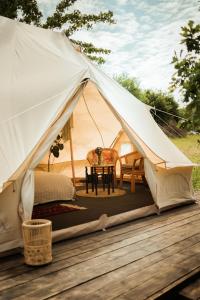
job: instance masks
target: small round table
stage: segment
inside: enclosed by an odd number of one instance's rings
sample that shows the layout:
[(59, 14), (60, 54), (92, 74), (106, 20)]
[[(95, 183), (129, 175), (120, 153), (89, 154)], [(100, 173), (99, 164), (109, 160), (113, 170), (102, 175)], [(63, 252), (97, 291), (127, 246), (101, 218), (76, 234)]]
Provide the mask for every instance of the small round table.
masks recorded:
[(88, 184), (91, 183), (92, 185), (92, 193), (95, 189), (96, 196), (98, 193), (98, 189), (99, 177), (101, 177), (103, 186), (103, 190), (105, 191), (106, 185), (108, 190), (108, 195), (110, 195), (110, 190), (112, 186), (112, 192), (114, 192), (114, 185), (115, 181), (114, 174), (114, 165), (112, 164), (105, 164), (97, 165), (99, 164), (94, 164), (89, 167), (90, 169), (90, 173), (88, 173), (88, 167), (85, 167), (86, 177), (86, 192), (88, 195)]

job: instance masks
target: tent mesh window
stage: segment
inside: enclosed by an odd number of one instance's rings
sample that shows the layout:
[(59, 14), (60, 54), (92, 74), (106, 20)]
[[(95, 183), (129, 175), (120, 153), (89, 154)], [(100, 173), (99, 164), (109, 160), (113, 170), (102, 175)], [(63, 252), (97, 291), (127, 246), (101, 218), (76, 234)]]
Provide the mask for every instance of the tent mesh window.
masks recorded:
[(25, 263), (29, 265), (41, 265), (49, 263), (52, 261), (52, 238), (51, 233), (52, 229), (52, 225), (51, 221), (43, 219), (37, 219), (33, 220), (23, 221), (22, 227), (24, 243), (24, 249)]

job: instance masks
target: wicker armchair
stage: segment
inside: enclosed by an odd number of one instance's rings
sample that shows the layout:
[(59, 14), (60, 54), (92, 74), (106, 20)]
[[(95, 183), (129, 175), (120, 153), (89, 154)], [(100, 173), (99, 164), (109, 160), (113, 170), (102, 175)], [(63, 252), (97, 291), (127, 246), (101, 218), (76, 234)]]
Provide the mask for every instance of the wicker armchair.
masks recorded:
[(102, 148), (101, 157), (101, 163), (102, 164), (98, 165), (98, 157), (96, 153), (95, 154), (95, 149), (92, 150), (88, 152), (87, 157), (87, 159), (89, 163), (91, 166), (95, 166), (97, 174), (98, 173), (102, 173), (102, 168), (103, 166), (105, 170), (104, 170), (106, 173), (106, 167), (110, 165), (113, 165), (114, 169), (114, 180), (116, 184), (116, 166), (117, 162), (119, 159), (118, 153), (115, 149), (109, 148)]
[[(101, 152), (102, 160), (102, 164), (107, 165), (111, 164), (116, 165), (117, 161), (119, 158), (118, 153), (115, 149), (109, 148), (102, 148), (102, 154)], [(91, 166), (92, 165), (97, 165), (98, 163), (98, 157), (96, 153), (94, 148), (93, 150), (89, 151), (87, 155), (87, 159)]]
[(130, 180), (131, 184), (131, 192), (135, 192), (135, 181), (139, 180), (139, 181), (143, 180), (146, 184), (144, 169), (144, 160), (141, 154), (136, 151), (127, 154), (120, 157), (121, 168), (120, 175), (120, 186), (121, 188), (123, 183), (124, 177), (124, 175)]

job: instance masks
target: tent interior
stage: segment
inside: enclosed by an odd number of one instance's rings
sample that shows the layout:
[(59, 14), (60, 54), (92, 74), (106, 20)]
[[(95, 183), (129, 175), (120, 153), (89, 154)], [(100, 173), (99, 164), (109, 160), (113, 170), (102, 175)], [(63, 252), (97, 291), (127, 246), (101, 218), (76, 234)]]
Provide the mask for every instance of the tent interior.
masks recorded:
[[(69, 199), (63, 200), (62, 195), (55, 195), (55, 191), (51, 191), (54, 185), (49, 182), (48, 186), (38, 182), (42, 176), (41, 172), (46, 172), (46, 177), (48, 182), (48, 170), (49, 150), (34, 171), (36, 175), (35, 200), (37, 208), (43, 206), (46, 210), (49, 206), (49, 211), (48, 218), (52, 220), (53, 230), (65, 228), (89, 222), (98, 219), (104, 214), (108, 216), (112, 216), (143, 207), (153, 205), (154, 203), (150, 190), (147, 183), (137, 182), (135, 192), (131, 194), (129, 176), (124, 178), (121, 190), (119, 187), (120, 165), (118, 160), (116, 167), (117, 178), (115, 186), (115, 192), (111, 192), (111, 198), (106, 189), (104, 194), (96, 196), (94, 191), (89, 197), (86, 193), (78, 193), (79, 190), (85, 191), (85, 167), (89, 168), (89, 163), (86, 158), (89, 151), (98, 147), (115, 149), (120, 157), (128, 153), (138, 151), (136, 145), (132, 143), (127, 135), (122, 128), (120, 122), (97, 89), (94, 83), (88, 81), (84, 88), (77, 104), (69, 120), (66, 124), (61, 132), (64, 149), (59, 152), (59, 157), (50, 156), (49, 167), (50, 175), (56, 174), (58, 180), (65, 177), (59, 177), (59, 174), (71, 179), (75, 186), (74, 195)], [(52, 206), (64, 205), (62, 203), (68, 203), (73, 207), (75, 206), (83, 208), (79, 210), (72, 210), (68, 212), (54, 213), (50, 214)], [(46, 191), (43, 190), (48, 188), (48, 197), (46, 201), (44, 200)], [(102, 190), (101, 181), (97, 188)], [(71, 190), (71, 184), (67, 186)], [(125, 191), (120, 194), (119, 190)]]

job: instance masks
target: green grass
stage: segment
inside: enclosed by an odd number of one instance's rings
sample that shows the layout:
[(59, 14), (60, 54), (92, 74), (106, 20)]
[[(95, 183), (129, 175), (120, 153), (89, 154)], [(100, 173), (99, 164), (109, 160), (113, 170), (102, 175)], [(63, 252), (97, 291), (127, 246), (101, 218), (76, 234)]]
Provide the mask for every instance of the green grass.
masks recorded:
[[(200, 135), (192, 135), (182, 138), (173, 138), (171, 139), (174, 143), (189, 159), (195, 163), (199, 163), (200, 165), (200, 144), (196, 141), (199, 140), (200, 140)], [(194, 190), (200, 190), (200, 167), (195, 167), (193, 171), (193, 175), (192, 177)]]

